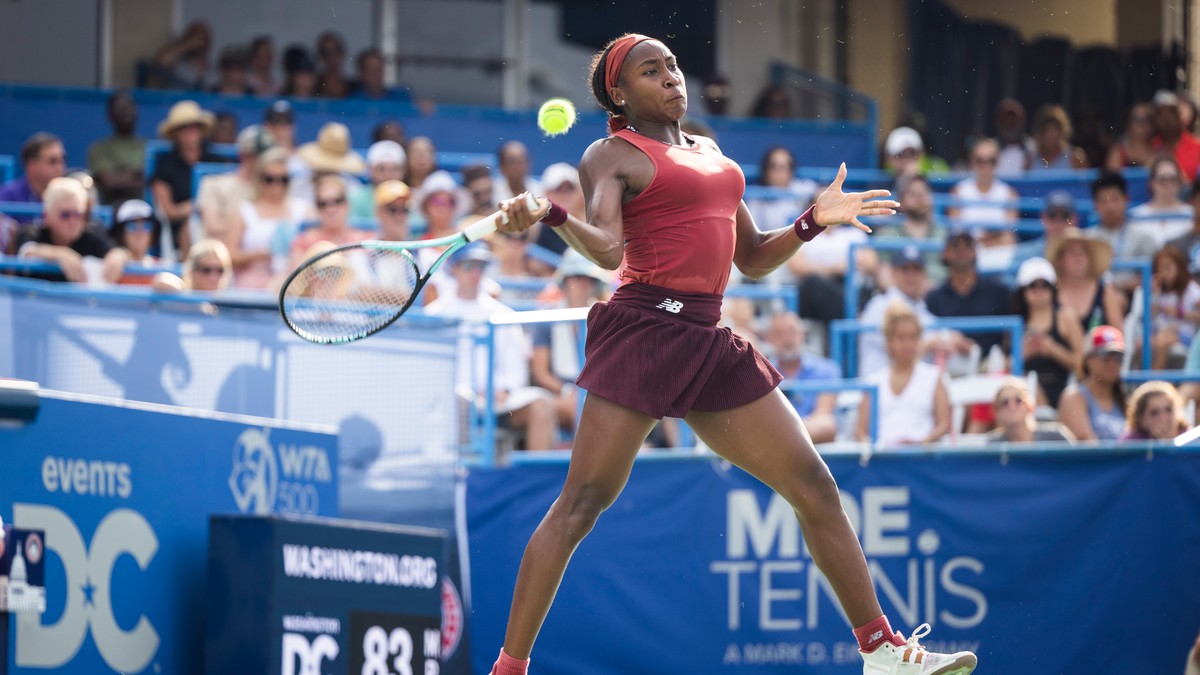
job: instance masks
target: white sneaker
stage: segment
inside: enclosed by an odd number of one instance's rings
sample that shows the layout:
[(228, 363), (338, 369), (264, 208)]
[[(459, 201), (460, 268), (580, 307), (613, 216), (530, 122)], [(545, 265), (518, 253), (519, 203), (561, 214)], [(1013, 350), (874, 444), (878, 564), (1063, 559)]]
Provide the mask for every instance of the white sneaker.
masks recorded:
[(931, 630), (930, 624), (921, 624), (907, 640), (906, 646), (897, 646), (889, 642), (885, 642), (870, 653), (859, 651), (864, 660), (864, 675), (967, 675), (973, 671), (977, 664), (977, 658), (973, 653), (965, 651), (952, 654), (940, 654), (927, 651), (919, 645), (918, 640), (928, 635)]

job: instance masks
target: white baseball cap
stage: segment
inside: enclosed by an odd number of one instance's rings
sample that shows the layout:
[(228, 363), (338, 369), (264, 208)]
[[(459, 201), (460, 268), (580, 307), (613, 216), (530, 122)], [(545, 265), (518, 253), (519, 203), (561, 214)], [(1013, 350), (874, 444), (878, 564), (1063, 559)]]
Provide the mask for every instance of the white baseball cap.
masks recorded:
[(1018, 269), (1016, 280), (1018, 288), (1027, 286), (1035, 281), (1042, 280), (1046, 281), (1053, 285), (1057, 283), (1057, 277), (1053, 265), (1043, 257), (1035, 257), (1025, 260)]
[(897, 127), (888, 134), (885, 145), (885, 149), (888, 155), (893, 156), (899, 154), (905, 150), (910, 149), (916, 149), (920, 154), (924, 149), (923, 140), (918, 132), (914, 129), (910, 127)]
[(580, 182), (578, 169), (570, 163), (560, 162), (549, 165), (543, 173), (541, 180), (542, 184), (546, 190), (553, 190), (557, 189), (564, 183), (569, 183), (575, 186), (579, 186)]
[(145, 201), (138, 199), (133, 199), (122, 202), (116, 214), (115, 222), (122, 223), (153, 218), (154, 214), (153, 208)]
[(404, 165), (406, 162), (406, 153), (402, 146), (394, 141), (389, 140), (385, 140), (374, 143), (370, 146), (367, 153), (366, 159), (368, 166), (376, 166), (382, 164), (393, 164)]

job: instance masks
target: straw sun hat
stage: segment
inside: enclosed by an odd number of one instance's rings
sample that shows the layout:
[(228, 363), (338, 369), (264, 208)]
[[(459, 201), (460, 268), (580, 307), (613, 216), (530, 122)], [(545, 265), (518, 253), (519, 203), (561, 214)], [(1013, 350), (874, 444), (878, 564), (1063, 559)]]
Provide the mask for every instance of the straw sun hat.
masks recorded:
[(351, 142), (349, 130), (343, 123), (332, 122), (326, 124), (320, 129), (317, 140), (298, 147), (297, 153), (315, 173), (338, 173), (361, 174), (367, 169), (361, 156), (351, 148)]
[(1085, 245), (1091, 264), (1090, 277), (1099, 278), (1111, 268), (1113, 257), (1113, 249), (1107, 241), (1086, 234), (1077, 227), (1068, 227), (1061, 236), (1050, 243), (1047, 248), (1046, 257), (1053, 265), (1060, 279), (1063, 276), (1060, 257), (1065, 246), (1070, 243), (1079, 242)]
[(210, 112), (201, 108), (195, 101), (186, 100), (175, 103), (169, 110), (167, 118), (158, 125), (159, 136), (163, 138), (170, 138), (171, 134), (180, 128), (193, 125), (200, 125), (206, 134), (211, 130), (215, 122), (215, 116)]

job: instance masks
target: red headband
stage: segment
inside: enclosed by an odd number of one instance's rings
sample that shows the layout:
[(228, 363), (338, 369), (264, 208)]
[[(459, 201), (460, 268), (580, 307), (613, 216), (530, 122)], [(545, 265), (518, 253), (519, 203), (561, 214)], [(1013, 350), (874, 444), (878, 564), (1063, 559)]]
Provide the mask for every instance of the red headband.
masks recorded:
[(616, 85), (623, 64), (632, 48), (641, 42), (654, 38), (639, 34), (629, 34), (616, 41), (610, 51), (606, 63), (605, 83), (606, 91)]
[[(654, 39), (640, 34), (628, 34), (616, 41), (608, 53), (605, 70), (605, 93), (615, 86), (619, 78), (622, 66), (630, 51), (641, 42)], [(614, 115), (609, 122), (610, 133), (628, 125), (623, 115)]]

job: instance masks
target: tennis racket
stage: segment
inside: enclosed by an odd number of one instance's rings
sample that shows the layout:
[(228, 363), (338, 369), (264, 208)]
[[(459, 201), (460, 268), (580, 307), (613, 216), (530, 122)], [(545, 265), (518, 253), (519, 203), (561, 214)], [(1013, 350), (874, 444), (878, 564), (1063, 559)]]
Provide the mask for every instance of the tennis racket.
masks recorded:
[[(467, 227), (462, 232), (430, 240), (399, 242), (370, 240), (332, 247), (309, 258), (288, 276), (279, 293), (279, 307), (283, 320), (291, 330), (304, 339), (321, 344), (342, 344), (362, 339), (382, 330), (394, 322), (411, 307), (423, 288), (437, 269), (459, 249), (495, 231), (497, 216), (506, 222), (508, 217), (500, 210)], [(434, 249), (446, 247), (421, 275), (416, 252), (422, 249)], [(524, 202), (531, 213), (539, 209), (537, 201), (527, 193)]]

